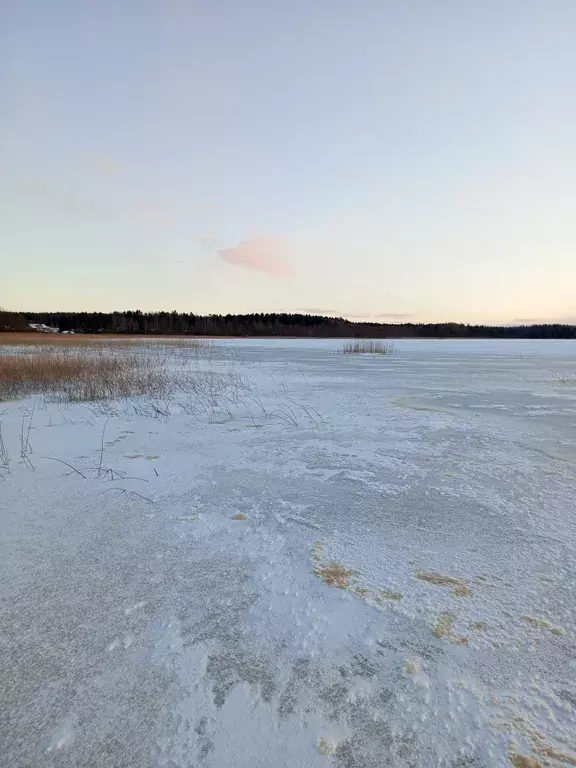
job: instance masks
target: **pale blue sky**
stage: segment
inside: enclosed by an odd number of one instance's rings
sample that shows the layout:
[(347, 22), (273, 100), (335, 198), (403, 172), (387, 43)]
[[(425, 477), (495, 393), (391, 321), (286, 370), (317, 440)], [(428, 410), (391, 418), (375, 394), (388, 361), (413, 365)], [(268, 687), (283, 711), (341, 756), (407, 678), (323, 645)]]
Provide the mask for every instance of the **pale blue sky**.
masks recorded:
[(1, 26), (0, 305), (13, 309), (174, 309), (197, 312), (326, 311), (353, 317), (504, 322), (576, 318), (576, 8), (575, 0), (360, 0), (87, 0), (3, 0)]

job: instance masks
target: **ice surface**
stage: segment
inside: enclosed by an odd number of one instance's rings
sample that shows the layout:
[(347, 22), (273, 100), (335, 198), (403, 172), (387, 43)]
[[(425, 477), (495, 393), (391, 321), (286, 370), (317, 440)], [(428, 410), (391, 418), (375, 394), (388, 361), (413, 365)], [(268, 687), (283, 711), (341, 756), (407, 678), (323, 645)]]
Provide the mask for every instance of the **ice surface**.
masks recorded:
[[(249, 393), (211, 414), (188, 413), (173, 402), (166, 419), (144, 408), (137, 415), (122, 404), (105, 415), (82, 405), (46, 404), (39, 398), (3, 405), (0, 421), (11, 463), (0, 479), (1, 659), (0, 763), (8, 767), (196, 768), (436, 766), (576, 766), (576, 342), (566, 341), (399, 341), (395, 356), (343, 356), (336, 340), (241, 340), (216, 344), (223, 357), (204, 363), (223, 371), (229, 365), (249, 383)], [(30, 436), (32, 469), (20, 460), (20, 433), (34, 408)], [(103, 428), (105, 473), (97, 472)]]

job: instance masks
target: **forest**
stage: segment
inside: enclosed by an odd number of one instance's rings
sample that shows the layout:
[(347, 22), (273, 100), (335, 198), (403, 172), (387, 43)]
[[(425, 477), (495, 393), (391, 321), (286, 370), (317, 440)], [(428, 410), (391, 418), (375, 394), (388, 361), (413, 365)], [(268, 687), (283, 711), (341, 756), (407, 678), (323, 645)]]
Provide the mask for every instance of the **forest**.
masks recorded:
[(355, 322), (342, 318), (316, 315), (281, 313), (225, 314), (198, 315), (193, 313), (165, 312), (144, 312), (136, 310), (106, 313), (94, 312), (18, 312), (0, 311), (0, 331), (27, 331), (31, 324), (45, 324), (62, 332), (132, 334), (248, 337), (393, 338), (425, 337), (434, 338), (576, 338), (576, 325), (557, 324), (509, 325), (500, 326), (463, 324), (454, 322), (438, 323), (383, 323)]

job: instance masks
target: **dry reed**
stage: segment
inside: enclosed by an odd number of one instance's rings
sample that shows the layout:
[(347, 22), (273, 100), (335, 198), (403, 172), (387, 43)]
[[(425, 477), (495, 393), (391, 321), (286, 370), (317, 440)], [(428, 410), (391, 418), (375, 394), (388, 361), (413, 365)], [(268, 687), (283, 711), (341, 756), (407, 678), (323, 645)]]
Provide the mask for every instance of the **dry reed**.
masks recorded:
[(342, 349), (342, 354), (376, 354), (389, 355), (394, 354), (395, 348), (392, 341), (384, 340), (352, 340), (344, 342)]
[(129, 347), (157, 348), (163, 346), (172, 347), (176, 346), (191, 349), (198, 349), (213, 348), (214, 341), (195, 337), (177, 336), (156, 336), (117, 334), (70, 334), (27, 332), (1, 332), (0, 337), (0, 347), (39, 347), (48, 349), (55, 348), (107, 348), (114, 347), (118, 348)]
[(0, 353), (0, 400), (10, 400), (33, 394), (43, 394), (54, 400), (67, 401), (90, 401), (148, 394), (163, 395), (168, 383), (167, 376), (160, 361), (147, 356), (121, 355), (103, 349), (78, 351), (74, 349), (67, 350), (33, 351), (23, 354), (15, 354), (13, 350)]

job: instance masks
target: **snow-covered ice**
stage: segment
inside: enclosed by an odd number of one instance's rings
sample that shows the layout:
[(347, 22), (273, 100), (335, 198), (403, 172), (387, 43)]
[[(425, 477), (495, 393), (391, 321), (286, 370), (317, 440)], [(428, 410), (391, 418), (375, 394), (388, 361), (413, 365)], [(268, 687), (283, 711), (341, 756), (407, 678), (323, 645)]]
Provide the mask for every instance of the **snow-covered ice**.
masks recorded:
[[(11, 466), (0, 478), (0, 763), (10, 768), (229, 768), (524, 767), (576, 765), (576, 341), (398, 341), (394, 356), (340, 355), (341, 342), (312, 340), (218, 340), (214, 356), (198, 364), (224, 374), (231, 367), (244, 389), (204, 413), (172, 403), (159, 408), (121, 404), (105, 409), (45, 402), (39, 397), (1, 405), (0, 423)], [(21, 427), (30, 423), (28, 462), (20, 460)]]

